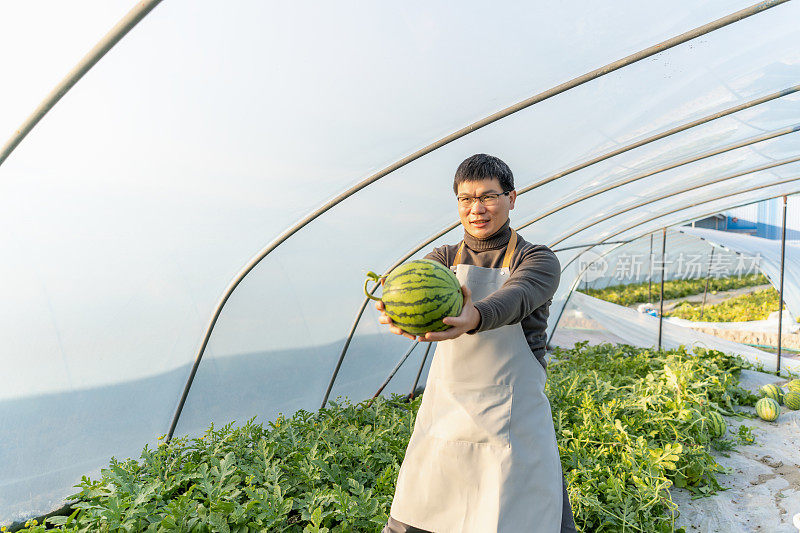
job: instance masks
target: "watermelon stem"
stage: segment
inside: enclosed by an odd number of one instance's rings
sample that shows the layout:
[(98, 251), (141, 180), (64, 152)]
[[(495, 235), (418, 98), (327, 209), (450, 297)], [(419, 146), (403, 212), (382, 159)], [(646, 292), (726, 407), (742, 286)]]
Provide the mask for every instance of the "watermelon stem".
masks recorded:
[(367, 286), (370, 281), (371, 280), (378, 283), (383, 276), (377, 274), (371, 271), (367, 272), (367, 279), (364, 284), (364, 292), (367, 297), (372, 300), (377, 301), (381, 301), (381, 299), (373, 296), (367, 289)]

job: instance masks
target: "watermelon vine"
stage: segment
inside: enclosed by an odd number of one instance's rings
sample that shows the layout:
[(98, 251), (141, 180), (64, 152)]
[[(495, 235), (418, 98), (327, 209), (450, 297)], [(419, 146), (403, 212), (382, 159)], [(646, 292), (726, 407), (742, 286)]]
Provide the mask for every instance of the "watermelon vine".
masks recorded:
[[(316, 413), (304, 411), (261, 425), (252, 420), (240, 426), (211, 427), (201, 438), (183, 438), (153, 448), (145, 447), (139, 460), (112, 461), (97, 480), (82, 478), (70, 515), (47, 518), (47, 527), (70, 531), (173, 531), (378, 532), (387, 518), (399, 468), (421, 398), (408, 403), (399, 397), (379, 400), (367, 407), (342, 401)], [(719, 352), (699, 350), (693, 354), (680, 350), (657, 352), (621, 345), (589, 346), (582, 342), (573, 350), (558, 350), (548, 370), (548, 386), (559, 448), (577, 524), (581, 531), (671, 532), (678, 512), (667, 491), (671, 486), (685, 487), (701, 496), (721, 489), (716, 476), (723, 470), (710, 452), (712, 447), (729, 450), (743, 439), (717, 437), (721, 426), (711, 413), (734, 414), (737, 404), (754, 405), (756, 397), (738, 387), (737, 377), (742, 361)], [(25, 531), (44, 532), (45, 525), (30, 523)]]

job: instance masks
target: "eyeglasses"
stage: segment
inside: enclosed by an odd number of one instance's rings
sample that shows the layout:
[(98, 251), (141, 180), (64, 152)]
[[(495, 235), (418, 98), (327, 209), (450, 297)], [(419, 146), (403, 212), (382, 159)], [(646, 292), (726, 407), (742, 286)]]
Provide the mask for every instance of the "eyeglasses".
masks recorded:
[(506, 191), (501, 193), (489, 193), (479, 196), (461, 196), (457, 197), (458, 206), (465, 209), (470, 208), (477, 201), (486, 207), (492, 207), (498, 204), (500, 196), (508, 195), (510, 191)]

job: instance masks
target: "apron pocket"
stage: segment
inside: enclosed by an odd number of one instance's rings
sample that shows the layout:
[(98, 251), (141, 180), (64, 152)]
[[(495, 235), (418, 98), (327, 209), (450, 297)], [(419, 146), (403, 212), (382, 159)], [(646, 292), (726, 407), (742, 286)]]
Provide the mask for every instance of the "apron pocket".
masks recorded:
[(512, 397), (512, 387), (508, 385), (489, 385), (436, 380), (430, 420), (430, 434), (446, 441), (482, 444), (504, 447), (510, 447), (509, 439)]

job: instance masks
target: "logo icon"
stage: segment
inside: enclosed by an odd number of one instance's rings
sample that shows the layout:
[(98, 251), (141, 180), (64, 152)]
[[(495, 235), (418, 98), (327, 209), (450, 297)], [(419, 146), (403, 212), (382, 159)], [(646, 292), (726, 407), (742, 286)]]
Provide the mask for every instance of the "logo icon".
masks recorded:
[(581, 277), (585, 282), (592, 282), (604, 276), (608, 270), (609, 266), (604, 257), (589, 250), (584, 252), (583, 252), (577, 260), (579, 272), (582, 272)]

